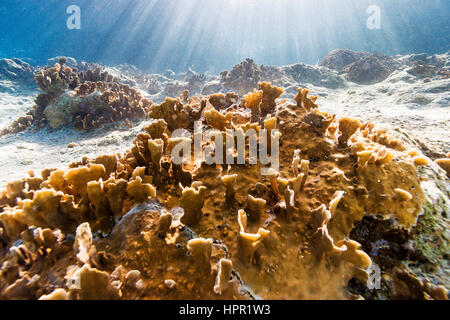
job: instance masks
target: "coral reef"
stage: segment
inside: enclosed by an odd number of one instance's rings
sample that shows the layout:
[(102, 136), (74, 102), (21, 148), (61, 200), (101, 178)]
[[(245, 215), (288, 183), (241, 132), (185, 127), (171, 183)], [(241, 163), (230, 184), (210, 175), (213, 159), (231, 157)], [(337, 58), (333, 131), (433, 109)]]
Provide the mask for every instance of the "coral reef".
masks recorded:
[(38, 85), (43, 93), (39, 94), (35, 100), (36, 105), (24, 116), (18, 118), (8, 127), (1, 131), (1, 134), (9, 134), (24, 131), (30, 128), (40, 129), (48, 125), (53, 128), (71, 125), (78, 129), (89, 129), (102, 127), (104, 124), (116, 121), (127, 121), (137, 118), (146, 118), (152, 104), (150, 100), (143, 98), (141, 94), (129, 86), (121, 84), (112, 75), (98, 67), (94, 70), (80, 71), (71, 68), (65, 65), (66, 59), (62, 57), (54, 67), (47, 67), (37, 72), (35, 78)]
[(426, 81), (432, 78), (448, 79), (450, 77), (449, 68), (447, 60), (447, 54), (427, 56), (426, 54), (413, 54), (402, 58), (408, 63), (408, 67), (405, 71), (410, 74)]
[(200, 93), (206, 80), (206, 78), (205, 74), (201, 74), (188, 70), (190, 71), (188, 76), (187, 77), (187, 81), (188, 85), (187, 90), (194, 93)]
[[(45, 169), (38, 178), (31, 171), (29, 177), (9, 183), (0, 196), (0, 298), (13, 299), (353, 299), (374, 297), (357, 285), (369, 280), (369, 268), (376, 263), (382, 266), (382, 277), (391, 279), (392, 286), (385, 289), (387, 298), (447, 298), (447, 291), (439, 283), (417, 279), (405, 263), (413, 254), (408, 246), (423, 221), (426, 200), (418, 173), (419, 167), (429, 164), (418, 152), (412, 152), (399, 140), (372, 124), (319, 111), (316, 97), (308, 97), (309, 90), (299, 88), (293, 102), (278, 99), (284, 91), (268, 82), (254, 83), (261, 73), (250, 59), (224, 75), (224, 82), (240, 94), (215, 94), (206, 99), (185, 93), (185, 100), (168, 98), (162, 104), (149, 106), (150, 122), (124, 154), (84, 158), (63, 170)], [(180, 143), (192, 147), (194, 143), (194, 121), (200, 121), (203, 128), (218, 130), (218, 136), (227, 137), (227, 128), (243, 133), (249, 128), (257, 132), (277, 129), (280, 138), (279, 169), (271, 168), (259, 159), (254, 163), (246, 147), (244, 162), (237, 162), (239, 152), (236, 146), (226, 148), (216, 141), (201, 141), (202, 152), (214, 146), (236, 161), (232, 164), (209, 164), (205, 157), (176, 164), (170, 154)], [(55, 79), (37, 78), (48, 95), (60, 97), (77, 77), (59, 77), (61, 68), (46, 70)], [(91, 86), (85, 82), (73, 86), (75, 90), (90, 92)], [(186, 129), (190, 137), (172, 137), (173, 130)], [(104, 76), (98, 71), (82, 77), (97, 79)], [(106, 82), (108, 90), (114, 86), (126, 90), (116, 82)], [(263, 138), (259, 133), (256, 138), (259, 146)], [(276, 151), (270, 147), (265, 153), (271, 154)], [(138, 100), (139, 94), (127, 92)], [(390, 248), (397, 242), (396, 253)], [(249, 147), (251, 141), (244, 139), (245, 145)], [(379, 259), (389, 259), (389, 264)]]
[(241, 96), (251, 91), (257, 87), (260, 80), (262, 72), (252, 59), (246, 59), (246, 60), (236, 65), (229, 71), (225, 71), (221, 73), (221, 81), (224, 87), (235, 91), (241, 95)]
[(151, 95), (157, 94), (161, 92), (163, 88), (161, 83), (164, 78), (158, 75), (150, 75), (143, 72), (134, 66), (127, 64), (122, 64), (114, 68), (110, 68), (112, 72), (118, 73), (119, 83), (127, 84), (133, 87), (138, 88), (147, 92)]
[(420, 60), (414, 61), (412, 66), (406, 70), (407, 73), (417, 77), (426, 81), (430, 80), (430, 78), (436, 78), (446, 79), (450, 78), (450, 70), (448, 66), (441, 68), (437, 67), (433, 64)]

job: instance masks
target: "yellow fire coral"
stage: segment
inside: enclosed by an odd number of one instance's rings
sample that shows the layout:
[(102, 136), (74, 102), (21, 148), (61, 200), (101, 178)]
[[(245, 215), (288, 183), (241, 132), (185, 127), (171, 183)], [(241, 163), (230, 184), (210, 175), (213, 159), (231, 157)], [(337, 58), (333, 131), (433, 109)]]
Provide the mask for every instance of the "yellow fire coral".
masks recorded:
[(80, 194), (84, 193), (87, 189), (87, 183), (90, 181), (95, 181), (99, 179), (104, 175), (106, 171), (104, 166), (100, 164), (92, 164), (88, 167), (83, 167), (71, 169), (65, 173), (64, 178), (73, 192)]
[(298, 88), (298, 93), (294, 99), (296, 101), (297, 105), (298, 108), (302, 108), (307, 111), (309, 112), (318, 107), (315, 103), (315, 102), (317, 98), (316, 96), (307, 97), (309, 91), (310, 90), (306, 89)]
[[(136, 137), (131, 148), (121, 155), (85, 158), (64, 170), (49, 169), (42, 172), (42, 178), (30, 177), (10, 183), (0, 195), (0, 298), (59, 299), (248, 299), (259, 297), (266, 299), (337, 299), (360, 298), (348, 291), (351, 281), (366, 277), (376, 249), (369, 246), (380, 239), (368, 229), (357, 229), (368, 218), (391, 223), (395, 234), (407, 234), (414, 229), (425, 200), (416, 168), (427, 163), (418, 152), (409, 152), (401, 142), (373, 125), (349, 118), (338, 119), (335, 115), (320, 112), (315, 97), (308, 97), (308, 90), (299, 89), (294, 103), (277, 100), (284, 91), (267, 83), (263, 83), (238, 106), (235, 95), (212, 95), (207, 102), (203, 97), (189, 97), (188, 106), (173, 98), (151, 108), (152, 122)], [(278, 129), (280, 134), (279, 169), (270, 168), (259, 160), (250, 163), (249, 139), (244, 141), (245, 161), (237, 163), (238, 147), (234, 145), (223, 150), (234, 159), (233, 163), (207, 164), (204, 158), (196, 162), (191, 158), (194, 130), (193, 120), (200, 121), (204, 127), (211, 126), (227, 137), (225, 130), (232, 128), (242, 133), (249, 129), (259, 132)], [(399, 275), (397, 290), (400, 296), (415, 282)], [(444, 296), (441, 291), (424, 285), (417, 288), (425, 295)], [(175, 163), (171, 156), (185, 147), (188, 151), (183, 163)], [(185, 127), (188, 136), (178, 139), (172, 132)], [(212, 146), (210, 141), (201, 141), (202, 151)], [(258, 155), (262, 152), (260, 135), (256, 138)], [(383, 271), (389, 279), (393, 271), (387, 267)], [(400, 257), (393, 259), (393, 264), (404, 265)], [(67, 280), (73, 281), (73, 286), (66, 287)]]
[(258, 221), (259, 220), (261, 216), (263, 216), (265, 210), (266, 200), (262, 199), (256, 198), (250, 195), (248, 195), (247, 205), (247, 209), (249, 213), (249, 219)]
[(74, 245), (74, 250), (78, 252), (76, 256), (83, 264), (90, 264), (91, 258), (92, 260), (96, 253), (96, 249), (92, 242), (93, 242), (92, 235), (90, 227), (88, 223), (83, 223), (76, 229), (76, 233)]
[(202, 216), (202, 210), (204, 203), (206, 191), (206, 187), (201, 186), (197, 189), (193, 188), (183, 188), (182, 195), (180, 201), (180, 205), (184, 210), (184, 214), (180, 221), (188, 225), (194, 225), (199, 222)]
[(142, 202), (147, 200), (152, 197), (156, 197), (156, 190), (152, 185), (148, 184), (142, 182), (142, 178), (138, 175), (133, 181), (129, 182), (128, 183), (126, 190), (126, 192), (130, 195), (138, 202)]
[(222, 181), (226, 189), (226, 197), (227, 201), (233, 201), (234, 197), (236, 193), (237, 177), (239, 176), (236, 174), (232, 174), (234, 175), (226, 175), (221, 177), (221, 181)]
[(213, 108), (209, 109), (210, 110), (205, 111), (205, 115), (206, 121), (209, 125), (215, 129), (223, 131), (225, 128), (230, 126), (230, 123), (232, 115), (231, 113), (226, 113), (228, 114), (224, 115)]
[(173, 217), (171, 213), (166, 211), (160, 215), (159, 220), (158, 232), (160, 236), (164, 238), (169, 230), (171, 226), (173, 219)]
[(340, 145), (346, 145), (348, 141), (351, 136), (362, 126), (362, 124), (359, 120), (355, 119), (347, 118), (343, 118), (339, 120), (339, 130), (341, 134), (338, 140)]
[(172, 131), (176, 129), (185, 128), (189, 127), (190, 121), (189, 113), (183, 108), (183, 104), (179, 100), (170, 98), (166, 98), (165, 102), (159, 105), (153, 105), (149, 114), (150, 117), (156, 119), (163, 119), (167, 124), (168, 128)]
[(438, 164), (445, 172), (446, 170), (447, 176), (449, 176), (450, 178), (450, 156), (449, 158), (439, 159), (435, 160), (436, 164)]
[(238, 221), (240, 233), (239, 234), (239, 254), (242, 260), (251, 263), (253, 259), (255, 252), (265, 237), (269, 235), (270, 231), (263, 228), (260, 228), (257, 233), (253, 234), (246, 232), (247, 226), (247, 216), (244, 210), (239, 210), (238, 215)]
[(197, 238), (189, 241), (187, 247), (193, 258), (198, 267), (202, 270), (209, 271), (211, 267), (210, 262), (211, 255), (212, 249), (212, 240), (210, 239)]
[(276, 105), (276, 99), (279, 98), (284, 91), (283, 89), (273, 86), (269, 83), (265, 82), (259, 84), (258, 90), (255, 89), (254, 92), (243, 97), (246, 102), (246, 107), (250, 109), (252, 113), (252, 121), (255, 121), (260, 116), (266, 117), (265, 116), (274, 112)]
[(220, 259), (219, 263), (218, 264), (218, 271), (214, 288), (214, 292), (219, 295), (222, 294), (222, 291), (227, 288), (232, 272), (233, 265), (231, 260), (225, 259)]

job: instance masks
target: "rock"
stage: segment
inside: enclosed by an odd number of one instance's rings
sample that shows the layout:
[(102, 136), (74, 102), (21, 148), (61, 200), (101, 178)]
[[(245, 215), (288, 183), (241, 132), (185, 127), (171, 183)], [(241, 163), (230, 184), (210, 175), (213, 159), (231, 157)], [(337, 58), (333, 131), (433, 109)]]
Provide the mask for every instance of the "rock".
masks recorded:
[(364, 52), (358, 52), (346, 49), (337, 49), (330, 52), (322, 61), (319, 65), (334, 70), (341, 72), (345, 67), (355, 62), (364, 57), (366, 57), (371, 54)]
[(31, 85), (35, 86), (34, 74), (36, 70), (29, 64), (21, 60), (16, 58), (10, 59), (0, 59), (0, 80), (7, 80), (15, 82), (19, 82), (27, 86), (31, 86)]
[(175, 72), (169, 69), (167, 70), (163, 73), (163, 77), (164, 76), (168, 78), (171, 79), (175, 78), (176, 75)]
[(54, 103), (49, 105), (45, 108), (44, 113), (49, 122), (50, 126), (53, 128), (58, 128), (62, 126), (66, 125), (72, 122), (74, 116), (78, 110), (77, 104), (79, 103), (79, 99), (69, 94), (64, 94), (61, 98)]
[(364, 57), (353, 63), (344, 68), (343, 71), (347, 80), (360, 84), (366, 85), (373, 84), (386, 80), (393, 71), (394, 70), (389, 67), (380, 59), (374, 55)]
[(206, 83), (203, 88), (201, 94), (204, 95), (210, 95), (216, 92), (221, 92), (223, 88), (220, 82), (218, 81), (212, 81), (207, 83)]
[(414, 62), (412, 67), (406, 70), (406, 72), (419, 78), (432, 78), (436, 75), (438, 70), (435, 66), (428, 64), (422, 60), (419, 60)]
[(334, 71), (330, 70), (326, 68), (319, 68), (301, 63), (290, 65), (291, 66), (282, 67), (281, 70), (287, 75), (291, 77), (295, 82), (300, 83), (305, 83), (312, 84), (316, 86), (324, 87), (333, 89), (345, 87), (345, 80)]
[(257, 88), (260, 81), (262, 72), (252, 59), (246, 59), (246, 60), (236, 65), (229, 71), (225, 71), (221, 73), (221, 81), (224, 87), (232, 90), (242, 95), (243, 95)]
[(388, 78), (390, 74), (401, 66), (401, 63), (394, 58), (380, 54), (376, 52), (372, 53), (364, 52), (358, 52), (350, 50), (337, 49), (330, 52), (319, 65), (339, 72), (340, 73), (344, 73), (347, 80), (360, 84), (373, 84), (383, 81)]

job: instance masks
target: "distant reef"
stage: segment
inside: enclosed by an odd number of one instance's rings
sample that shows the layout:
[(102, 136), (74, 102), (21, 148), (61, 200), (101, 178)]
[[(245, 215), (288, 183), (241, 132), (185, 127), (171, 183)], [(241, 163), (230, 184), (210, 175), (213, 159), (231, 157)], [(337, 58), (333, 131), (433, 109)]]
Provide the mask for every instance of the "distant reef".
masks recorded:
[(133, 66), (125, 64), (114, 67), (106, 67), (96, 63), (79, 62), (69, 57), (56, 57), (48, 60), (50, 65), (43, 67), (34, 67), (19, 59), (0, 59), (0, 92), (13, 92), (19, 89), (40, 89), (41, 93), (37, 95), (34, 108), (25, 115), (19, 118), (7, 128), (3, 128), (2, 134), (17, 133), (31, 128), (38, 129), (48, 125), (54, 128), (71, 125), (79, 129), (97, 128), (112, 122), (145, 118), (153, 101), (160, 104), (167, 96), (184, 99), (190, 95), (203, 95), (207, 96), (216, 92), (235, 92), (240, 96), (257, 88), (259, 82), (267, 81), (284, 88), (290, 98), (295, 94), (297, 85), (329, 89), (347, 88), (352, 82), (361, 85), (372, 85), (386, 80), (395, 72), (405, 71), (415, 78), (426, 82), (432, 79), (448, 79), (450, 75), (450, 63), (448, 54), (430, 56), (419, 54), (391, 57), (376, 53), (359, 52), (343, 49), (339, 49), (331, 51), (316, 67), (300, 63), (281, 67), (257, 65), (252, 59), (248, 59), (217, 75), (213, 75), (198, 73), (190, 69), (186, 73), (176, 74), (169, 70), (163, 74), (147, 74)]

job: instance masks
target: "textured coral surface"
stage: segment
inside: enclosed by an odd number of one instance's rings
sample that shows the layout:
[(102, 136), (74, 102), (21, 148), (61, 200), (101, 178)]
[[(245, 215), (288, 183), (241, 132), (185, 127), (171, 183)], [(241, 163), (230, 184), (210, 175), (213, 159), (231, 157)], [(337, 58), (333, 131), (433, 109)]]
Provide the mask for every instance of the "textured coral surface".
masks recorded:
[[(414, 234), (430, 235), (438, 229), (419, 231), (428, 212), (417, 168), (428, 165), (428, 160), (416, 151), (411, 151), (399, 140), (372, 124), (349, 118), (342, 118), (320, 111), (315, 97), (308, 97), (309, 90), (299, 89), (294, 102), (278, 99), (284, 90), (263, 82), (253, 91), (241, 98), (236, 94), (184, 97), (185, 101), (169, 98), (159, 105), (148, 105), (147, 112), (152, 121), (124, 154), (103, 155), (73, 163), (66, 169), (45, 169), (39, 176), (30, 171), (29, 177), (9, 183), (0, 196), (0, 298), (7, 299), (280, 299), (447, 298), (447, 292), (438, 279), (433, 281), (417, 279), (403, 262), (439, 258), (440, 254), (411, 255), (407, 246)], [(178, 164), (172, 161), (171, 152), (181, 142), (193, 145), (194, 121), (201, 121), (203, 129), (215, 128), (225, 137), (227, 129), (246, 130), (278, 129), (280, 134), (280, 168), (262, 176), (261, 169), (267, 167), (260, 162), (229, 165), (207, 164), (205, 159)], [(370, 268), (376, 263), (382, 270), (382, 294), (365, 288)], [(53, 81), (38, 77), (48, 94), (61, 90)], [(177, 129), (187, 129), (192, 137), (174, 138), (171, 133)], [(225, 147), (210, 141), (202, 141), (202, 150)], [(56, 76), (64, 68), (60, 65), (46, 71)], [(77, 84), (78, 90), (97, 90)], [(242, 67), (252, 68), (252, 61), (246, 61)], [(236, 156), (237, 149), (224, 150)], [(128, 94), (140, 98), (128, 88)]]
[(99, 67), (82, 71), (66, 66), (66, 58), (61, 58), (53, 67), (46, 67), (36, 73), (35, 79), (42, 93), (36, 97), (34, 107), (24, 116), (19, 117), (8, 127), (0, 131), (0, 135), (15, 133), (24, 131), (34, 127), (35, 131), (47, 126), (55, 128), (71, 125), (78, 129), (101, 128), (104, 124), (122, 120), (129, 121), (135, 118), (144, 118), (152, 103), (150, 100), (143, 98), (139, 92), (127, 85), (120, 84), (117, 79)]

